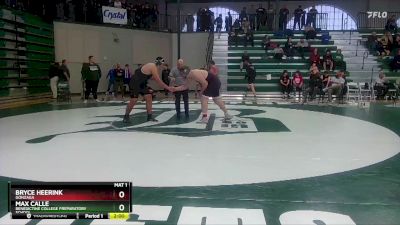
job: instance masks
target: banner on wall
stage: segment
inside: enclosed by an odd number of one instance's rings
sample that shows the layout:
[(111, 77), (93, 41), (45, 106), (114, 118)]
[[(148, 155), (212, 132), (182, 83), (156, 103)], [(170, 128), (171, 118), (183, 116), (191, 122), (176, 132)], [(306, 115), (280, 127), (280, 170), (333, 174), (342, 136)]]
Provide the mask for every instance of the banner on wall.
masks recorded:
[(126, 9), (103, 6), (102, 5), (103, 23), (119, 24), (126, 25), (128, 20), (127, 17), (127, 11)]

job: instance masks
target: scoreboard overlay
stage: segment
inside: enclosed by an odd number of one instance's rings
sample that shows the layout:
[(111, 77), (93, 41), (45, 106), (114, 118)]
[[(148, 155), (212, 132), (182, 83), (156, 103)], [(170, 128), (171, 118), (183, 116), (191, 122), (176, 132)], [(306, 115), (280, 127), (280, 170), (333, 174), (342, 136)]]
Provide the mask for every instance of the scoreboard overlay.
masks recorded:
[(8, 182), (9, 192), (9, 209), (12, 219), (125, 219), (132, 210), (132, 186), (131, 182)]

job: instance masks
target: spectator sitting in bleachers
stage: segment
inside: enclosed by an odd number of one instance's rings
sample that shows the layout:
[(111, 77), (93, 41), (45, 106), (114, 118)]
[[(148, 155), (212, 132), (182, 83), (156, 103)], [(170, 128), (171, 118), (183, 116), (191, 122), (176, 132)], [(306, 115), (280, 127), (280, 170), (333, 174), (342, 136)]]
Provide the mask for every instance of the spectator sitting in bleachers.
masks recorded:
[(334, 61), (330, 50), (329, 49), (325, 52), (327, 53), (323, 56), (323, 68), (325, 71), (330, 70), (328, 71), (333, 71), (334, 65)]
[(274, 59), (282, 60), (283, 57), (285, 53), (283, 49), (278, 45), (276, 45), (276, 47), (274, 49)]
[(299, 93), (299, 99), (301, 96), (302, 90), (304, 83), (303, 77), (301, 73), (297, 70), (293, 76), (292, 79), (292, 84), (295, 94), (298, 93)]
[(228, 40), (228, 45), (230, 46), (234, 44), (235, 44), (236, 48), (238, 45), (239, 38), (238, 33), (232, 31), (232, 32), (229, 33)]
[(395, 15), (392, 15), (387, 21), (385, 28), (385, 30), (389, 31), (390, 32), (395, 33), (397, 32), (397, 28), (396, 17)]
[(378, 55), (382, 57), (387, 56), (389, 56), (391, 52), (389, 48), (388, 39), (383, 37), (378, 39), (377, 51)]
[(313, 75), (319, 74), (319, 69), (316, 63), (315, 62), (313, 63), (312, 64), (309, 71), (311, 71), (309, 72)]
[(287, 41), (285, 45), (284, 52), (285, 50), (285, 55), (289, 58), (293, 58), (294, 54), (294, 49), (295, 51), (294, 47), (295, 47), (291, 37), (289, 37), (288, 36)]
[(244, 42), (244, 46), (247, 47), (247, 44), (250, 43), (253, 48), (254, 46), (254, 37), (253, 30), (249, 29), (248, 29), (246, 34), (245, 32)]
[(374, 88), (375, 91), (376, 89), (377, 100), (383, 100), (386, 95), (388, 92), (389, 87), (388, 84), (389, 83), (385, 76), (384, 72), (382, 71), (381, 71), (375, 81)]
[(317, 33), (315, 29), (311, 26), (307, 26), (304, 28), (306, 39), (306, 40), (315, 39), (317, 35)]
[(391, 70), (397, 72), (399, 69), (400, 71), (400, 49), (398, 49), (397, 52), (397, 54), (393, 59), (390, 64), (390, 66)]
[(377, 51), (378, 39), (378, 35), (377, 37), (376, 32), (371, 32), (373, 33), (369, 36), (368, 36), (367, 40), (367, 44), (368, 48), (374, 51), (375, 52)]
[(270, 39), (268, 35), (265, 35), (263, 39), (262, 38), (261, 46), (264, 50), (265, 48), (266, 54), (268, 50), (272, 50), (274, 48), (271, 48), (270, 43), (271, 43)]
[(395, 39), (393, 43), (393, 47), (391, 47), (395, 50), (400, 49), (400, 34), (397, 34), (395, 37)]
[(309, 86), (308, 84), (307, 92), (311, 98), (311, 99), (315, 99), (316, 94), (322, 92), (322, 80), (320, 76), (319, 70), (316, 64), (317, 63), (313, 63), (310, 69)]
[(248, 33), (248, 30), (252, 29), (250, 27), (250, 23), (247, 19), (246, 17), (244, 18), (243, 19), (242, 24), (241, 28), (242, 28), (244, 34)]
[(296, 44), (295, 48), (296, 46), (297, 51), (300, 55), (303, 60), (304, 58), (304, 52), (309, 50), (309, 45), (307, 41), (306, 42), (303, 38)]
[(291, 89), (290, 78), (287, 70), (284, 70), (280, 78), (281, 91), (282, 91), (283, 96), (284, 100), (286, 97), (289, 98), (289, 96)]
[(328, 71), (325, 71), (322, 76), (322, 84), (323, 92), (327, 92), (327, 90), (330, 85), (330, 75)]
[(317, 67), (318, 66), (320, 65), (320, 56), (318, 52), (318, 49), (316, 48), (314, 48), (311, 53), (310, 56), (310, 63), (311, 65), (315, 63)]
[(328, 101), (331, 102), (332, 102), (332, 94), (334, 94), (337, 96), (337, 100), (339, 100), (343, 98), (343, 93), (342, 91), (345, 83), (345, 79), (343, 77), (342, 71), (338, 71), (340, 72), (337, 72), (336, 76), (331, 78), (327, 89), (328, 95)]

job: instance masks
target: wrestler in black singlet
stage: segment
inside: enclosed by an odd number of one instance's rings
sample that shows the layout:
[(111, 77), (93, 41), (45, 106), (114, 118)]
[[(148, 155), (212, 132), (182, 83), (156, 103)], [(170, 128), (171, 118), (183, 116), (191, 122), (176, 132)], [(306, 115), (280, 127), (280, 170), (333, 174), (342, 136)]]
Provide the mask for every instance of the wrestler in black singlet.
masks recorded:
[(130, 97), (133, 98), (138, 98), (140, 94), (141, 95), (145, 96), (143, 95), (151, 94), (147, 85), (148, 80), (152, 77), (151, 75), (147, 75), (142, 72), (142, 67), (141, 67), (137, 69), (136, 69), (134, 74), (129, 84), (130, 93)]
[(221, 83), (218, 77), (219, 76), (214, 75), (210, 73), (208, 73), (206, 80), (208, 83), (208, 85), (203, 94), (204, 96), (211, 97), (219, 97), (220, 95), (220, 91)]

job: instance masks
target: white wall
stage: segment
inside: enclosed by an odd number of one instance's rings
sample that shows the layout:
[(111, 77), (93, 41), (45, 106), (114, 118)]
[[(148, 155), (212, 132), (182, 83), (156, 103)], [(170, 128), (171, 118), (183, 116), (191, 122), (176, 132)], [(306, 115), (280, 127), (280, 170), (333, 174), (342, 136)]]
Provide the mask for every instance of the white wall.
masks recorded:
[[(181, 33), (181, 56), (184, 60), (186, 65), (187, 65), (191, 68), (201, 68), (205, 64), (207, 45), (208, 37), (208, 33)], [(174, 40), (173, 44), (173, 60), (175, 66), (176, 62), (176, 59), (178, 59), (177, 48), (177, 43), (175, 40), (177, 40), (177, 34), (172, 34), (173, 40)]]
[[(125, 29), (100, 26), (85, 25), (55, 22), (54, 25), (56, 61), (67, 59), (69, 68), (71, 72), (71, 91), (78, 94), (81, 90), (81, 75), (80, 73), (82, 62), (87, 62), (88, 55), (93, 55), (101, 67), (103, 76), (100, 81), (99, 88), (99, 92), (104, 92), (107, 87), (107, 81), (105, 78), (109, 69), (116, 63), (126, 64), (130, 64), (132, 69), (137, 68), (137, 64), (142, 63), (153, 62), (157, 56), (163, 56), (170, 65), (175, 65), (177, 58), (177, 43), (176, 34)], [(181, 57), (185, 59), (186, 63), (193, 68), (197, 68), (204, 64), (207, 41), (207, 34), (183, 34), (181, 37)], [(116, 37), (119, 41), (117, 42), (113, 41)]]

